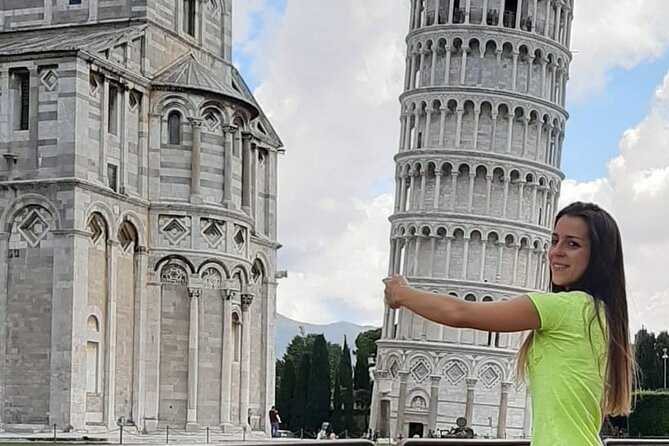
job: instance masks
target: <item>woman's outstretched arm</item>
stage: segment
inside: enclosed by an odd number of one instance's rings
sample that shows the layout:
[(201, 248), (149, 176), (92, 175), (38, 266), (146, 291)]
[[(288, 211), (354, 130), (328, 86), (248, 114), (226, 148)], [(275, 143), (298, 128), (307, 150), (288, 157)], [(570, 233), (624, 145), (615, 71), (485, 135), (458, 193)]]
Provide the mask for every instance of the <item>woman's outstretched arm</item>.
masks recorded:
[(512, 332), (539, 329), (541, 325), (540, 318), (536, 309), (528, 296), (520, 296), (506, 301), (483, 303), (465, 301), (451, 296), (422, 291), (410, 287), (403, 276), (394, 276), (384, 280), (385, 286), (385, 301), (392, 308), (404, 307), (425, 318), (437, 323), (460, 328), (469, 328), (486, 331), (503, 332)]

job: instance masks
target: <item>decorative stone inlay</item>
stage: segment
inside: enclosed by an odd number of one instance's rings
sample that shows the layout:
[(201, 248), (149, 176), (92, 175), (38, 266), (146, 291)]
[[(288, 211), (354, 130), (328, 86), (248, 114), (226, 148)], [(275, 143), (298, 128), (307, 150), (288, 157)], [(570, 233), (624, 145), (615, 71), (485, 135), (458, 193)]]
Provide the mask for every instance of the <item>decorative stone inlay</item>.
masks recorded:
[(35, 210), (32, 210), (22, 222), (18, 228), (19, 231), (31, 247), (36, 247), (45, 236), (50, 228), (45, 219), (41, 217), (39, 213)]
[(52, 70), (48, 70), (41, 76), (41, 82), (44, 87), (49, 91), (53, 91), (57, 85), (58, 81), (58, 77), (56, 73)]
[(224, 234), (223, 229), (224, 223), (213, 219), (201, 219), (201, 231), (202, 235), (207, 242), (211, 248), (216, 248), (224, 238)]
[(176, 218), (172, 218), (161, 228), (161, 232), (167, 237), (171, 244), (176, 244), (180, 242), (188, 233), (187, 228)]
[(431, 373), (431, 368), (427, 362), (423, 359), (417, 359), (414, 363), (411, 369), (411, 374), (415, 381), (420, 382), (424, 381)]
[(207, 7), (209, 12), (213, 14), (215, 14), (219, 13), (220, 9), (219, 10), (219, 5), (217, 0), (209, 0), (207, 3)]
[(446, 364), (444, 371), (444, 375), (450, 383), (454, 385), (457, 384), (465, 378), (467, 374), (466, 369), (460, 361), (451, 361)]
[(502, 378), (502, 372), (498, 366), (494, 364), (489, 364), (480, 370), (479, 377), (487, 388), (490, 388), (497, 384)]
[(97, 96), (99, 85), (98, 79), (97, 78), (95, 74), (91, 73), (89, 76), (89, 80), (90, 94), (93, 96)]
[(207, 127), (210, 131), (214, 131), (220, 124), (220, 120), (217, 114), (211, 111), (209, 111), (205, 113), (204, 118), (204, 122)]
[(137, 111), (140, 100), (140, 93), (133, 91), (132, 90), (129, 94), (128, 102), (129, 104), (130, 110), (134, 112)]
[(188, 282), (188, 276), (186, 272), (183, 268), (178, 265), (174, 264), (168, 264), (162, 269), (161, 276), (161, 282), (165, 284), (180, 285), (186, 286)]
[(136, 237), (133, 231), (132, 226), (126, 223), (121, 225), (118, 236), (120, 245), (124, 253), (128, 253), (133, 252), (136, 244)]
[(100, 242), (104, 240), (105, 231), (104, 224), (98, 216), (93, 216), (90, 221), (88, 227), (89, 232), (91, 232), (90, 240), (92, 245), (96, 247), (100, 247)]
[(244, 311), (248, 310), (249, 306), (252, 304), (253, 300), (253, 294), (242, 294), (241, 297), (242, 310)]
[(201, 276), (202, 281), (203, 285), (203, 288), (212, 289), (221, 289), (222, 278), (220, 273), (214, 268), (209, 268), (205, 269)]
[(237, 251), (241, 253), (243, 251), (245, 244), (246, 239), (245, 234), (245, 228), (235, 225), (235, 235), (233, 236), (233, 240), (235, 244)]

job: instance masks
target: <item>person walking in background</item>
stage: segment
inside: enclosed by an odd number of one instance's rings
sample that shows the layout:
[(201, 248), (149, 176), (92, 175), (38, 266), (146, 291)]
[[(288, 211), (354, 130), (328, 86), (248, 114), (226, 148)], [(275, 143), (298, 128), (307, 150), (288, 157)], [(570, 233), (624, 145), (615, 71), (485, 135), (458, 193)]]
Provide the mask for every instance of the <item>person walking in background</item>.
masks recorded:
[(631, 391), (634, 365), (629, 339), (628, 310), (621, 236), (615, 220), (596, 204), (576, 202), (557, 213), (548, 254), (551, 278), (551, 293), (529, 293), (507, 301), (484, 303), (471, 302), (410, 287), (403, 276), (395, 276), (384, 279), (386, 304), (393, 309), (404, 307), (425, 318), (448, 326), (494, 332), (514, 332), (532, 330), (518, 353), (517, 376), (522, 380), (527, 373), (532, 401), (532, 446), (601, 446), (598, 434), (604, 417), (626, 415), (631, 410)]
[(277, 433), (279, 429), (280, 423), (281, 422), (280, 417), (278, 411), (275, 406), (270, 407), (269, 415), (269, 419), (271, 427), (271, 436), (273, 437), (277, 437)]

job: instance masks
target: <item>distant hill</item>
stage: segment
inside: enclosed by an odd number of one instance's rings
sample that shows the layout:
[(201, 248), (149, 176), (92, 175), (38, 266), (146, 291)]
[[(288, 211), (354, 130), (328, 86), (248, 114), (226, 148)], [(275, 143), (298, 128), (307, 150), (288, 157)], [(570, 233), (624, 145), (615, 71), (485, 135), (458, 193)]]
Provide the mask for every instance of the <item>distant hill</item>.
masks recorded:
[(302, 330), (305, 334), (323, 334), (327, 341), (342, 345), (345, 335), (352, 350), (355, 348), (354, 345), (355, 339), (359, 333), (377, 328), (373, 326), (362, 326), (347, 322), (339, 322), (321, 325), (299, 322), (277, 313), (276, 326), (276, 337), (275, 350), (276, 358), (279, 359), (283, 356), (289, 343), (296, 335), (300, 335)]

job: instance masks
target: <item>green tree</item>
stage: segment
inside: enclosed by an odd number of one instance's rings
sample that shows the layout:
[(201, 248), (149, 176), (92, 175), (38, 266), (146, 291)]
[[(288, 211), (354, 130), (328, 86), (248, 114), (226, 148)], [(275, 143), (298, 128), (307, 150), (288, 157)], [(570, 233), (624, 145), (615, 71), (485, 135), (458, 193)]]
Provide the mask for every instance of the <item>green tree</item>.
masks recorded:
[(309, 382), (310, 378), (311, 362), (311, 356), (307, 353), (303, 353), (300, 359), (299, 364), (296, 374), (296, 383), (293, 395), (290, 429), (294, 431), (307, 427), (308, 417), (308, 410), (307, 406), (308, 400), (308, 386), (304, 384)]
[[(311, 354), (313, 350), (314, 341), (319, 334), (309, 334), (307, 335), (296, 335), (291, 341), (287, 347), (286, 351), (283, 356), (284, 361), (289, 358), (292, 358), (294, 364), (298, 364), (303, 353), (307, 353)], [(339, 344), (331, 343), (326, 341), (329, 356), (330, 372), (330, 376), (334, 379), (336, 369), (337, 369), (341, 352), (341, 347)]]
[(353, 419), (353, 376), (351, 362), (351, 354), (345, 337), (341, 356), (339, 364), (338, 374), (341, 385), (341, 393), (343, 412), (342, 426), (345, 431), (352, 432), (356, 431)]
[(355, 341), (356, 351), (356, 355), (360, 355), (365, 356), (368, 358), (371, 356), (376, 356), (377, 349), (376, 342), (380, 339), (381, 335), (381, 328), (370, 330), (361, 333), (357, 336)]
[(657, 358), (655, 348), (656, 341), (654, 333), (649, 333), (644, 327), (636, 333), (634, 345), (635, 359), (639, 368), (639, 378), (638, 388), (645, 390), (651, 390), (657, 388), (659, 380), (658, 375)]
[(331, 386), (330, 375), (329, 354), (326, 341), (323, 335), (317, 335), (314, 340), (310, 372), (309, 372), (307, 404), (307, 426), (312, 429), (316, 428), (324, 421), (329, 420)]
[(292, 410), (292, 406), (295, 389), (295, 382), (296, 378), (295, 374), (295, 370), (292, 359), (288, 358), (283, 365), (281, 376), (281, 385), (277, 392), (277, 398), (276, 405), (283, 423), (287, 426), (291, 426)]
[[(664, 349), (667, 349), (667, 354), (669, 354), (669, 334), (667, 331), (663, 331), (658, 334), (656, 338), (655, 349), (657, 361), (656, 360), (659, 381), (657, 387), (659, 389), (664, 389), (665, 387), (664, 383), (665, 377), (665, 362), (662, 358), (665, 352)], [(669, 362), (668, 360), (666, 374), (667, 372), (667, 384), (669, 384)]]
[(335, 373), (334, 387), (333, 394), (333, 412), (331, 422), (333, 431), (338, 432), (342, 430), (343, 416), (342, 404), (341, 389), (341, 385), (338, 370)]

